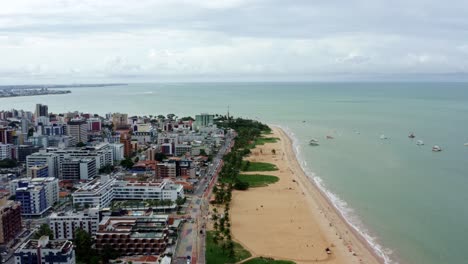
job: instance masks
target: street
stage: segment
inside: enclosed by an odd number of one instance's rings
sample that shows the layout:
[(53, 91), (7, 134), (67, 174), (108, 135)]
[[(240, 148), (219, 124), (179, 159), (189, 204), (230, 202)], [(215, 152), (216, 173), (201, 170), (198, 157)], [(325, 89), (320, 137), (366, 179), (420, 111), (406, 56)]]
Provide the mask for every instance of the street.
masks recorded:
[(179, 243), (177, 248), (175, 257), (172, 263), (183, 264), (187, 264), (187, 256), (190, 256), (191, 263), (205, 264), (205, 228), (208, 220), (209, 212), (209, 200), (212, 189), (217, 179), (218, 174), (222, 167), (224, 155), (229, 151), (232, 146), (233, 135), (231, 133), (227, 133), (224, 145), (213, 159), (212, 163), (207, 172), (201, 179), (193, 194), (193, 198), (191, 201), (189, 206), (190, 210), (189, 212), (192, 220), (185, 223), (180, 233)]

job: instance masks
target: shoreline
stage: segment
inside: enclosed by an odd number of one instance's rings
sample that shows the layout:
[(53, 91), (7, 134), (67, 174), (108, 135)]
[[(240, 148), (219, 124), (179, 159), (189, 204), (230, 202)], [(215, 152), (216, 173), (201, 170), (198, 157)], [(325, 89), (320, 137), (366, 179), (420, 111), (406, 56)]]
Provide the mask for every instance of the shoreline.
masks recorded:
[[(328, 206), (333, 209), (334, 212), (338, 217), (346, 226), (353, 234), (357, 240), (359, 240), (362, 244), (369, 252), (378, 262), (383, 264), (392, 263), (388, 256), (384, 254), (381, 245), (372, 245), (371, 242), (366, 239), (365, 235), (369, 235), (364, 233), (360, 230), (346, 218), (336, 205), (332, 201), (326, 191), (328, 191), (323, 185), (319, 186), (320, 183), (318, 183), (316, 178), (310, 177), (305, 169), (299, 161), (299, 153), (294, 150), (296, 146), (294, 140), (290, 134), (282, 127), (278, 125), (270, 125), (277, 129), (289, 140), (289, 144), (293, 153), (294, 153), (294, 158), (296, 162), (301, 169), (306, 178), (305, 180), (309, 182), (316, 190), (315, 191), (319, 193), (321, 197)], [(378, 250), (374, 247), (379, 246)], [(380, 252), (381, 256), (376, 252)], [(319, 178), (321, 182), (322, 179)]]
[[(273, 136), (281, 139), (277, 142), (257, 146), (246, 160), (272, 163), (278, 166), (278, 171), (260, 172), (247, 172), (242, 174), (266, 174), (278, 177), (279, 181), (266, 187), (252, 188), (246, 191), (234, 191), (231, 209), (232, 225), (232, 234), (233, 238), (251, 252), (253, 256), (272, 257), (276, 259), (291, 260), (297, 263), (358, 263), (377, 264), (385, 263), (383, 259), (379, 257), (372, 247), (346, 220), (328, 198), (304, 171), (294, 150), (293, 139), (280, 127), (271, 125)], [(333, 251), (331, 255), (326, 254), (325, 248), (329, 248)], [(276, 149), (276, 154), (272, 154), (271, 149)]]

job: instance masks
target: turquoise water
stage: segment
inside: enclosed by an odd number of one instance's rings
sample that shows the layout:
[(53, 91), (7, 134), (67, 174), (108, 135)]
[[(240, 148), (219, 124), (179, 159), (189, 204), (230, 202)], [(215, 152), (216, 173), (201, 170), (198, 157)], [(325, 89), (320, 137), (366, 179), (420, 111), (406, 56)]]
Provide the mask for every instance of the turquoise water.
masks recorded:
[[(328, 189), (348, 204), (345, 210), (349, 218), (384, 247), (392, 260), (402, 263), (466, 263), (465, 250), (468, 245), (468, 148), (462, 145), (468, 141), (468, 84), (460, 83), (306, 83), (224, 83), (198, 84), (146, 84), (101, 88), (82, 88), (72, 89), (72, 94), (34, 97), (0, 98), (0, 109), (26, 109), (33, 110), (36, 103), (48, 104), (51, 112), (58, 112), (80, 110), (93, 113), (126, 112), (133, 114), (166, 114), (171, 112), (183, 116), (202, 112), (225, 113), (229, 104), (232, 115), (255, 118), (268, 123), (281, 125), (293, 133), (300, 147), (300, 156), (309, 173), (321, 178)], [(322, 144), (318, 147), (310, 147), (307, 143), (310, 138), (318, 138)], [(444, 149), (439, 153), (432, 153), (431, 148), (435, 143)], [(426, 145), (418, 147), (415, 143), (417, 139), (423, 139)], [(409, 132), (415, 132), (416, 140), (408, 139)], [(380, 134), (385, 134), (389, 140), (379, 140)], [(326, 135), (333, 135), (335, 140), (325, 140)]]

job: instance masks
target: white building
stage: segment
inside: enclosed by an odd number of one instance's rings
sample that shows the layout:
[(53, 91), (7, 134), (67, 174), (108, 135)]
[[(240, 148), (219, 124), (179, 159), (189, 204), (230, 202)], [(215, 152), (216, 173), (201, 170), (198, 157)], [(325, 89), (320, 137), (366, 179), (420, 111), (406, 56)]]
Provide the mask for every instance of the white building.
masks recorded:
[(183, 185), (175, 184), (171, 181), (167, 180), (163, 180), (162, 182), (136, 182), (120, 181), (116, 181), (114, 185), (114, 199), (121, 200), (168, 200), (175, 201), (179, 197), (183, 198), (184, 196)]
[[(39, 165), (47, 164), (49, 169), (49, 177), (58, 177), (59, 175), (59, 162), (58, 155), (57, 155), (53, 153), (48, 153), (41, 151), (40, 152), (34, 153), (26, 157), (26, 168), (30, 168)], [(30, 177), (32, 176), (28, 174), (29, 178)], [(30, 169), (28, 172), (29, 173)]]
[(169, 200), (174, 201), (178, 198), (184, 198), (184, 193), (183, 186), (168, 180), (149, 182), (133, 182), (122, 180), (117, 180), (108, 176), (101, 176), (101, 178), (92, 181), (82, 187), (72, 194), (73, 200), (73, 204), (83, 206), (87, 205), (93, 207), (108, 207), (114, 199), (121, 200)]
[(120, 161), (125, 159), (124, 154), (124, 145), (120, 143), (113, 143), (115, 144), (110, 144), (110, 146), (112, 150), (113, 156), (113, 160), (116, 161)]
[[(22, 191), (25, 197), (24, 196), (23, 202), (17, 195), (17, 201), (22, 202), (22, 208), (22, 212), (24, 206), (31, 203), (31, 212), (41, 213), (54, 205), (59, 199), (59, 193), (60, 189), (58, 183), (58, 179), (53, 177), (48, 177), (44, 178), (35, 178), (33, 179), (29, 178), (17, 179), (10, 181), (10, 193), (12, 194), (17, 193), (18, 190)], [(29, 198), (26, 196), (25, 192), (30, 193)], [(42, 188), (44, 193), (44, 198), (42, 195)], [(30, 200), (28, 203), (28, 198)], [(42, 200), (45, 198), (45, 201)]]
[(191, 145), (183, 144), (179, 144), (175, 146), (175, 156), (181, 156), (186, 154), (187, 152), (190, 153), (192, 149), (192, 147)]
[(0, 160), (7, 159), (12, 159), (12, 149), (13, 145), (11, 144), (4, 144), (0, 143)]
[(73, 204), (83, 206), (88, 205), (91, 207), (99, 207), (101, 208), (108, 207), (111, 203), (113, 199), (113, 185), (116, 180), (107, 175), (102, 176), (86, 184), (80, 188), (72, 194), (73, 200)]
[(75, 213), (71, 212), (63, 213), (52, 213), (48, 219), (49, 225), (54, 234), (54, 239), (74, 239), (74, 233), (76, 229), (80, 228), (87, 232), (94, 237), (98, 229), (99, 221), (99, 208), (90, 208), (81, 212)]
[(67, 240), (49, 240), (49, 236), (42, 236), (39, 240), (31, 239), (24, 243), (15, 251), (14, 255), (16, 264), (75, 264), (76, 260), (72, 242)]

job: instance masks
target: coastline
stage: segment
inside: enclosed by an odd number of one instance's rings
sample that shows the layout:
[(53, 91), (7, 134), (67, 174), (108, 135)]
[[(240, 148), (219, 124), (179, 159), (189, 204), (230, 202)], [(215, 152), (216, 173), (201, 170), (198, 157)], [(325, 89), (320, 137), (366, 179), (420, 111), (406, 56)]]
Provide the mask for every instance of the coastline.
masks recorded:
[[(322, 184), (322, 180), (316, 176), (310, 177), (307, 173), (306, 169), (299, 163), (300, 158), (298, 152), (293, 150), (298, 147), (294, 141), (293, 136), (288, 133), (287, 130), (277, 125), (271, 125), (280, 130), (289, 141), (289, 144), (294, 154), (295, 161), (301, 169), (306, 178), (305, 180), (318, 192), (321, 197), (328, 206), (328, 207), (332, 208), (334, 212), (345, 226), (352, 232), (354, 236), (367, 250), (379, 263), (387, 264), (392, 262), (388, 256), (383, 252), (381, 245), (375, 243), (369, 235), (364, 233), (360, 230), (354, 224), (350, 222), (336, 206), (332, 201), (329, 196), (332, 195), (337, 198), (334, 194), (330, 193)], [(366, 239), (366, 235), (370, 240)]]
[[(277, 183), (264, 187), (252, 188), (247, 191), (233, 191), (232, 210), (232, 230), (233, 238), (249, 250), (253, 256), (271, 257), (277, 259), (290, 260), (301, 263), (386, 263), (374, 251), (370, 244), (351, 226), (317, 185), (311, 181), (301, 166), (294, 150), (293, 141), (281, 127), (273, 126), (273, 136), (280, 138), (279, 142), (257, 146), (247, 160), (254, 161), (269, 162), (277, 165), (279, 170), (270, 172), (244, 173), (249, 174), (261, 173), (276, 176), (280, 179)], [(333, 251), (331, 255), (326, 255), (325, 248), (329, 248)], [(276, 154), (271, 154), (271, 149), (276, 149)]]

